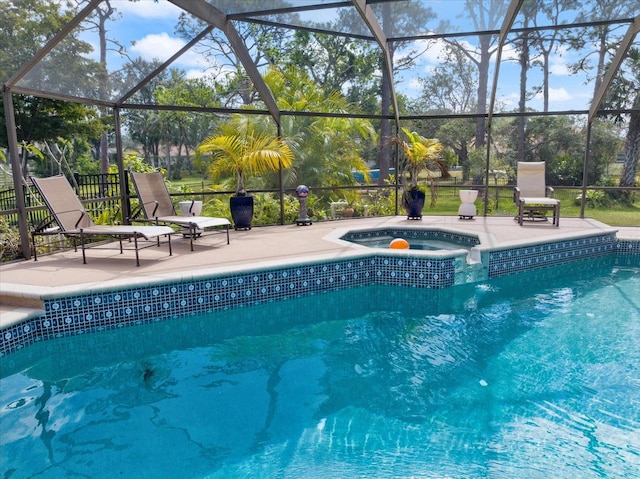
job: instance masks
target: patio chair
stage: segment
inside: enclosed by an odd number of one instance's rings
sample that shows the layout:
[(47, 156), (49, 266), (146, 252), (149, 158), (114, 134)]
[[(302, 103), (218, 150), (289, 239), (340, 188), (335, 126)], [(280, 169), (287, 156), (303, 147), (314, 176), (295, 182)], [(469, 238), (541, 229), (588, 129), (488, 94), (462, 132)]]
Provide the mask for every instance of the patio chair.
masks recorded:
[(135, 220), (141, 210), (144, 216), (141, 221), (152, 222), (157, 225), (162, 224), (174, 224), (185, 228), (184, 236), (190, 238), (191, 251), (195, 250), (193, 242), (205, 229), (225, 227), (228, 245), (230, 241), (229, 236), (230, 221), (226, 218), (201, 216), (193, 214), (186, 216), (177, 215), (172, 201), (162, 175), (158, 172), (144, 173), (131, 172), (131, 177), (137, 192), (140, 203), (140, 209), (131, 216)]
[(518, 213), (515, 218), (522, 227), (524, 221), (546, 221), (547, 217), (545, 213), (549, 211), (553, 212), (553, 225), (559, 227), (560, 200), (553, 198), (554, 192), (553, 188), (546, 186), (545, 179), (545, 162), (518, 162), (517, 171), (517, 185), (514, 189), (514, 202), (518, 208)]
[[(139, 257), (139, 249), (150, 246), (160, 246), (160, 236), (168, 237), (169, 255), (172, 256), (171, 236), (174, 232), (172, 228), (165, 226), (102, 225), (96, 225), (86, 211), (71, 185), (65, 176), (60, 175), (46, 178), (39, 178), (31, 177), (31, 181), (39, 192), (50, 213), (50, 217), (39, 224), (32, 232), (32, 240), (34, 261), (37, 261), (36, 235), (45, 235), (62, 234), (73, 239), (74, 243), (74, 248), (77, 252), (77, 240), (79, 239), (82, 251), (83, 264), (86, 264), (86, 237), (104, 236), (118, 238), (120, 253), (123, 253), (123, 239), (133, 240), (136, 258), (136, 266), (140, 266)], [(145, 240), (155, 239), (156, 241), (146, 246), (140, 246), (138, 242), (139, 237)], [(58, 227), (51, 227), (55, 221)]]

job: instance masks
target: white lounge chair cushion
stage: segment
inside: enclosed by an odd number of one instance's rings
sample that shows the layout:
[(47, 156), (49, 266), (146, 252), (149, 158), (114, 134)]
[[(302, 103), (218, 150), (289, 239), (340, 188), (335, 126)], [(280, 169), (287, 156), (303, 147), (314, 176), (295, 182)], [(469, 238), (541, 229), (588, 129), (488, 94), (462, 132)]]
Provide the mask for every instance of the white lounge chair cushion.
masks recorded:
[(202, 229), (213, 227), (230, 225), (230, 221), (225, 218), (212, 217), (194, 216), (182, 216), (177, 215), (173, 216), (165, 216), (152, 219), (160, 222), (171, 223), (184, 226), (188, 226), (192, 224), (195, 224), (197, 228)]
[(543, 197), (520, 197), (520, 202), (526, 205), (532, 205), (553, 206), (559, 204), (559, 200), (553, 198)]
[[(127, 236), (138, 235), (148, 239), (160, 236), (174, 233), (173, 229), (168, 226), (147, 226), (125, 225), (95, 225), (81, 229), (83, 233), (94, 235), (100, 234), (111, 235), (123, 235)], [(67, 231), (67, 233), (75, 233), (79, 234), (81, 230), (77, 230), (73, 231)]]

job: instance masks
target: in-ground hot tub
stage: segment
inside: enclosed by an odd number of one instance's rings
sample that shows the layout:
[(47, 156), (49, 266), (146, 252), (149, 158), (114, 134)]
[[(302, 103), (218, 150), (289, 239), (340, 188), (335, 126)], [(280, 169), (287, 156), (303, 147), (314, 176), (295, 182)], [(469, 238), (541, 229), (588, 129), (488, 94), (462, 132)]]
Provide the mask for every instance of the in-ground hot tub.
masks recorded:
[[(352, 228), (335, 230), (323, 239), (353, 248), (353, 255), (370, 257), (385, 264), (397, 265), (401, 270), (391, 272), (393, 277), (401, 276), (405, 278), (418, 277), (419, 281), (428, 277), (436, 281), (447, 281), (449, 285), (470, 283), (486, 279), (487, 269), (483, 263), (481, 249), (486, 242), (485, 234), (441, 227), (409, 226), (382, 226), (370, 228)], [(407, 242), (400, 248), (391, 244), (392, 241)]]
[(361, 230), (349, 230), (338, 239), (371, 248), (388, 248), (394, 239), (405, 239), (411, 249), (429, 251), (450, 251), (463, 249), (469, 251), (475, 246), (480, 245), (480, 240), (477, 235), (456, 232), (434, 228), (416, 228), (390, 227)]

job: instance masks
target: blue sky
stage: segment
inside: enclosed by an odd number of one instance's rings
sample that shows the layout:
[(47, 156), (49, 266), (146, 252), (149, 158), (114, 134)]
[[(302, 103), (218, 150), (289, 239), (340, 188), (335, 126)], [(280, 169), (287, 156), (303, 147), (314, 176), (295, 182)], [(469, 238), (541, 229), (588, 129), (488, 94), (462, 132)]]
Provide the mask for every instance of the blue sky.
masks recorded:
[[(132, 56), (151, 60), (157, 58), (164, 60), (177, 51), (185, 42), (174, 35), (173, 31), (181, 10), (165, 0), (157, 2), (146, 0), (135, 2), (120, 0), (112, 0), (112, 4), (122, 13), (122, 19), (116, 22), (108, 22), (109, 37), (114, 38), (126, 46)], [(569, 73), (567, 62), (578, 58), (579, 53), (565, 49), (552, 57), (551, 68), (551, 84), (550, 93), (552, 110), (587, 109), (589, 101), (593, 93), (593, 87), (584, 85), (585, 77), (575, 77)], [(498, 91), (498, 102), (503, 110), (511, 110), (518, 104), (518, 69), (515, 62), (515, 56), (510, 48), (506, 48), (503, 54)], [(421, 58), (409, 77), (402, 77), (397, 90), (409, 96), (415, 96), (419, 91), (416, 76), (426, 76), (428, 72), (439, 64), (444, 44), (435, 42)], [(194, 52), (188, 52), (173, 65), (187, 71), (188, 76), (195, 77), (204, 75), (204, 65), (200, 56)], [(539, 68), (530, 69), (531, 84), (540, 82), (541, 74)], [(108, 60), (108, 64), (111, 69), (116, 68), (121, 60), (113, 54)], [(541, 98), (532, 101), (527, 105), (541, 111), (542, 107)]]

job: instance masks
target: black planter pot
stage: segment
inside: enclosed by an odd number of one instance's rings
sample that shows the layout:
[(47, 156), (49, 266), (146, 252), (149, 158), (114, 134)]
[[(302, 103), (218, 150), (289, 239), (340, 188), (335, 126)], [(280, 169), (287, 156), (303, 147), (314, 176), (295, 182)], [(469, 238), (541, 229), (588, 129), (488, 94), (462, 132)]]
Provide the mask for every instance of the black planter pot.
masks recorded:
[(408, 219), (413, 220), (422, 220), (422, 212), (424, 207), (425, 201), (425, 194), (422, 190), (412, 189), (405, 192), (404, 197), (404, 201), (405, 207), (407, 214)]
[(254, 198), (251, 196), (232, 196), (230, 199), (230, 210), (235, 230), (242, 229), (250, 231), (254, 208)]

